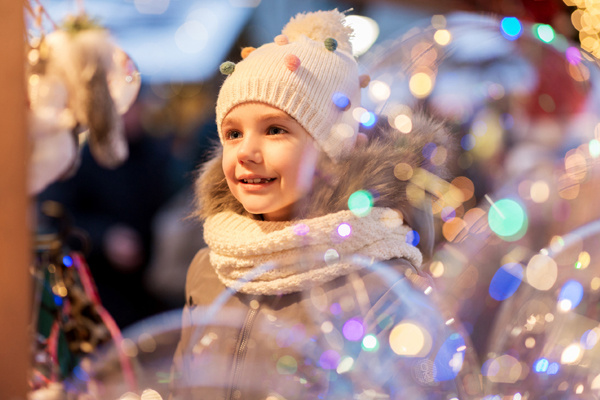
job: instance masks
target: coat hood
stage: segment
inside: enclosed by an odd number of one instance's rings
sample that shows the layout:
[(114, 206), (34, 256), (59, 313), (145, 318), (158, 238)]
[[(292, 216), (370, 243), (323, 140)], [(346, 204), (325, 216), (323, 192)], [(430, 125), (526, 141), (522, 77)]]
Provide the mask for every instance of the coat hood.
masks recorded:
[[(420, 247), (425, 256), (429, 254), (434, 234), (431, 210), (430, 195), (422, 195), (412, 198), (409, 194), (410, 185), (416, 185), (421, 194), (427, 194), (427, 189), (413, 178), (423, 176), (422, 172), (427, 171), (428, 180), (433, 176), (443, 179), (449, 178), (448, 161), (453, 159), (456, 143), (446, 125), (422, 113), (415, 113), (412, 118), (413, 128), (410, 133), (404, 134), (393, 128), (387, 122), (387, 118), (380, 118), (381, 123), (367, 133), (368, 139), (366, 144), (356, 146), (347, 157), (335, 163), (323, 153), (318, 162), (315, 179), (311, 191), (301, 203), (297, 211), (297, 218), (312, 218), (348, 209), (348, 200), (351, 194), (360, 190), (367, 190), (373, 195), (375, 207), (387, 207), (401, 211), (406, 223), (419, 233), (422, 242)], [(195, 188), (196, 198), (196, 210), (194, 215), (202, 219), (223, 211), (230, 211), (251, 217), (257, 217), (246, 212), (242, 205), (230, 192), (222, 168), (222, 147), (218, 144), (211, 159), (202, 166)], [(437, 150), (445, 154), (445, 157), (433, 157)]]

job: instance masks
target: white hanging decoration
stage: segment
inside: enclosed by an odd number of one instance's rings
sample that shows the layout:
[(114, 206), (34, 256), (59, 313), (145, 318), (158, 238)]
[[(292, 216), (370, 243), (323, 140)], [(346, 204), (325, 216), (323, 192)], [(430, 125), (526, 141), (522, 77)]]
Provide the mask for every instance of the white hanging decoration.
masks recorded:
[(77, 169), (79, 157), (79, 141), (76, 135), (86, 131), (91, 152), (98, 164), (107, 168), (116, 168), (128, 158), (128, 148), (121, 117), (136, 99), (141, 85), (140, 75), (135, 65), (128, 55), (113, 42), (108, 32), (84, 15), (69, 18), (61, 29), (57, 29), (42, 38), (38, 46), (30, 49), (29, 62), (28, 90), (30, 107), (30, 135), (32, 146), (29, 182), (29, 194), (37, 194), (54, 181)]

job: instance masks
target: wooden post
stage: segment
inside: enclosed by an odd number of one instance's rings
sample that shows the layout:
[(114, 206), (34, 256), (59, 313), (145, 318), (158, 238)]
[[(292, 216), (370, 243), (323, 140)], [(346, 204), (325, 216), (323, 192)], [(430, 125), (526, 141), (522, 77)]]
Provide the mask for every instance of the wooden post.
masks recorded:
[(30, 347), (30, 334), (28, 330), (31, 303), (29, 270), (30, 260), (29, 225), (32, 221), (27, 215), (29, 204), (26, 186), (27, 160), (26, 103), (24, 73), (24, 3), (19, 1), (0, 1), (0, 38), (3, 56), (0, 65), (0, 133), (0, 398), (8, 400), (26, 400)]

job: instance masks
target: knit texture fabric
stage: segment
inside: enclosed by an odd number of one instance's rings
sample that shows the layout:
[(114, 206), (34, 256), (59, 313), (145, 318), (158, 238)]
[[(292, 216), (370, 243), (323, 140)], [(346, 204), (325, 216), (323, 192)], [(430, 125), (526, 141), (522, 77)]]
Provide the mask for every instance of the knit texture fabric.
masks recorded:
[[(309, 289), (359, 269), (362, 265), (343, 263), (343, 257), (358, 254), (369, 257), (376, 261), (404, 258), (417, 268), (422, 264), (422, 255), (417, 248), (406, 242), (406, 235), (412, 229), (404, 224), (398, 212), (388, 208), (374, 208), (367, 216), (359, 217), (347, 210), (311, 219), (292, 221), (262, 221), (253, 219), (228, 211), (222, 212), (209, 217), (204, 224), (204, 238), (210, 249), (210, 261), (223, 285), (242, 293), (266, 295), (286, 294)], [(341, 223), (347, 225), (340, 228)]]
[[(353, 30), (343, 24), (344, 15), (336, 10), (296, 15), (283, 29), (285, 40), (265, 44), (253, 51), (243, 60), (236, 64), (233, 73), (226, 78), (219, 93), (216, 109), (216, 121), (220, 137), (223, 141), (222, 120), (235, 105), (253, 101), (265, 103), (284, 111), (301, 124), (313, 137), (324, 152), (335, 161), (348, 152), (354, 145), (358, 130), (358, 124), (351, 112), (360, 105), (360, 87), (357, 63), (351, 53), (349, 37)], [(294, 70), (287, 65), (286, 60), (291, 54), (299, 59), (299, 67)], [(327, 38), (333, 38), (339, 44), (335, 50), (329, 50), (324, 43)]]

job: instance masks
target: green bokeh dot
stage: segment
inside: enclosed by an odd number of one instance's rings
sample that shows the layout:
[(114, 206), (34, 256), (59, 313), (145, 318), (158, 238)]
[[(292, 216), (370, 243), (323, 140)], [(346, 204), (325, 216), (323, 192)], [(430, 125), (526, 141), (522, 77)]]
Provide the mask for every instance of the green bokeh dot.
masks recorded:
[(369, 192), (364, 190), (360, 190), (351, 194), (348, 200), (348, 206), (351, 212), (360, 217), (365, 216), (369, 214), (373, 205), (373, 196)]
[(507, 199), (502, 199), (494, 203), (494, 204), (490, 209), (488, 215), (488, 222), (491, 230), (499, 236), (503, 238), (510, 238), (523, 232), (527, 226), (527, 216), (520, 204), (513, 200)]
[(294, 357), (287, 355), (280, 357), (276, 364), (276, 368), (279, 374), (285, 375), (289, 375), (294, 374), (297, 370), (298, 364)]

